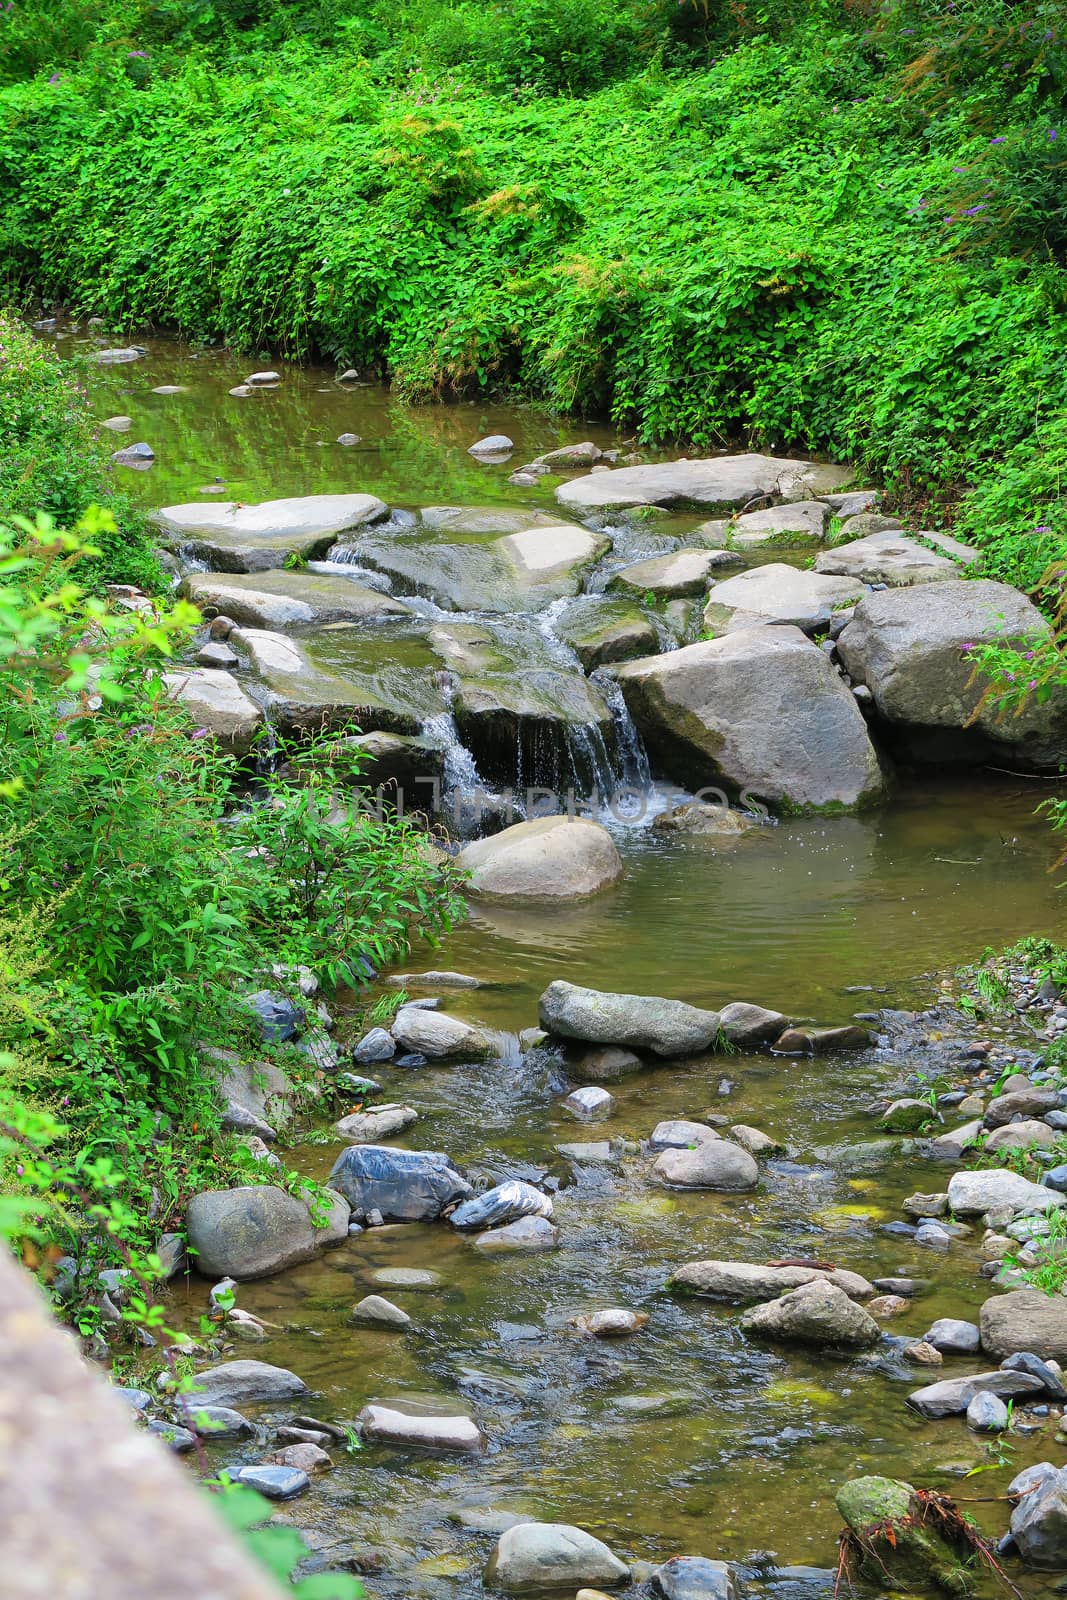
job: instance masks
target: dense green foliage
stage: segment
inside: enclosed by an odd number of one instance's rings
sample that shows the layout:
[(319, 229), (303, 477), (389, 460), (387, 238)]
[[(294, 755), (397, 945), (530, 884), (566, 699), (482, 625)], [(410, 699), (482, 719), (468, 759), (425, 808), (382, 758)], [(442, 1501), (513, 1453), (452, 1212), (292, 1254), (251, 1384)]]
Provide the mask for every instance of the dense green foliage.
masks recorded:
[(64, 525), (72, 525), (94, 504), (108, 507), (116, 522), (95, 524), (95, 555), (80, 562), (81, 585), (98, 591), (105, 583), (132, 583), (158, 592), (164, 579), (153, 553), (145, 520), (113, 486), (108, 450), (93, 419), (79, 363), (62, 363), (16, 319), (0, 314), (0, 517), (30, 515), (41, 509)]
[[(449, 875), (427, 863), (418, 837), (407, 824), (335, 810), (322, 790), (265, 779), (264, 804), (234, 812), (233, 766), (169, 698), (159, 666), (197, 618), (187, 605), (149, 616), (111, 611), (77, 585), (79, 564), (94, 559), (96, 531), (115, 532), (108, 513), (97, 512), (72, 536), (46, 518), (0, 530), (0, 1032), (7, 1053), (0, 1064), (0, 1130), (8, 1152), (0, 1173), (9, 1187), (29, 1186), (32, 1209), (49, 1215), (48, 1233), (74, 1249), (90, 1275), (116, 1244), (143, 1249), (179, 1214), (187, 1193), (236, 1164), (248, 1182), (256, 1166), (220, 1141), (218, 1091), (207, 1045), (263, 1053), (241, 995), (272, 981), (272, 969), (311, 959), (324, 980), (347, 974), (358, 955), (385, 960), (402, 953), (417, 931), (432, 936), (457, 910)], [(63, 1200), (98, 1197), (99, 1212)]]
[(10, 75), (37, 74), (0, 92), (0, 187), (7, 198), (0, 267), (12, 294), (65, 302), (132, 328), (150, 319), (242, 344), (380, 365), (411, 398), (516, 387), (566, 410), (608, 411), (644, 438), (811, 448), (854, 460), (932, 516), (970, 485), (960, 524), (986, 547), (989, 571), (1030, 582), (1064, 546), (1061, 479), (1067, 460), (1067, 378), (1062, 360), (1067, 302), (1067, 129), (1061, 130), (1067, 51), (1061, 7), (1046, 0), (903, 0), (888, 9), (854, 0), (761, 7), (700, 0), (396, 0), (200, 0), (199, 4), (30, 0), (8, 15)]

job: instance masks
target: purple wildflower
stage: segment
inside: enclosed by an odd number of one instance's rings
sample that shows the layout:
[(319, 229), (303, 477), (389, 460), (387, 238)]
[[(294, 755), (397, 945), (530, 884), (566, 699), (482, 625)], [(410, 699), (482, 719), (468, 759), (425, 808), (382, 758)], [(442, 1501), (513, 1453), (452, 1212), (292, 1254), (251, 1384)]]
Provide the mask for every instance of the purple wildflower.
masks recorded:
[(59, 743), (66, 742), (68, 737), (66, 731), (60, 730), (54, 734), (54, 742)]
[(1028, 689), (1032, 690), (1037, 687), (1037, 679), (1032, 677), (1028, 684)]
[(202, 739), (209, 736), (209, 729), (204, 726), (193, 731), (190, 737), (193, 739)]
[(1006, 140), (1005, 136), (997, 136), (990, 139), (989, 143), (992, 145), (1003, 144)]
[(974, 642), (967, 642), (962, 645), (963, 651), (968, 652), (972, 651), (976, 648)]
[(1051, 128), (1048, 135), (1050, 142), (1054, 142), (1058, 136), (1058, 130), (1054, 128)]
[(979, 204), (965, 209), (963, 213), (964, 216), (972, 216), (982, 211), (987, 208), (984, 204)]

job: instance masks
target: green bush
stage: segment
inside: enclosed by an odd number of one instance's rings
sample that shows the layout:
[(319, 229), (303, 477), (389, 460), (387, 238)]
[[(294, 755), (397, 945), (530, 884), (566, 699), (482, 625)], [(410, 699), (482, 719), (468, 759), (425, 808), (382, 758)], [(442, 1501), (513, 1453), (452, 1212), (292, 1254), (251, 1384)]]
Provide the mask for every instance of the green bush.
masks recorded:
[[(180, 1214), (183, 1200), (228, 1158), (219, 1146), (217, 1088), (206, 1046), (257, 1048), (242, 995), (269, 982), (273, 965), (313, 961), (325, 982), (350, 974), (359, 955), (395, 959), (418, 936), (432, 937), (459, 912), (449, 873), (426, 859), (421, 840), (404, 823), (328, 811), (322, 791), (270, 783), (266, 803), (234, 812), (233, 765), (167, 696), (159, 665), (198, 618), (184, 603), (156, 616), (110, 612), (76, 583), (80, 564), (94, 559), (95, 536), (114, 522), (96, 511), (70, 536), (45, 517), (0, 531), (0, 1019), (6, 1054), (0, 1068), (0, 1126), (19, 1129), (29, 1113), (50, 1117), (62, 1132), (54, 1157), (122, 1210), (122, 1238), (143, 1247)], [(58, 1207), (56, 1229), (65, 1244), (90, 1229), (76, 1207)], [(18, 1188), (11, 1150), (0, 1176)]]
[(157, 593), (163, 586), (163, 576), (151, 549), (146, 521), (112, 485), (108, 450), (91, 415), (84, 369), (78, 362), (61, 362), (50, 348), (35, 338), (15, 316), (0, 313), (0, 517), (31, 514), (40, 508), (62, 525), (73, 526), (92, 503), (107, 505), (117, 521), (96, 527), (95, 555), (81, 563), (80, 582), (98, 591), (105, 583), (132, 583)]
[(0, 244), (0, 277), (16, 297), (34, 293), (131, 325), (156, 321), (244, 346), (381, 366), (409, 399), (518, 390), (561, 410), (608, 415), (644, 440), (818, 451), (853, 461), (929, 524), (960, 516), (997, 576), (1035, 576), (1034, 526), (1053, 529), (1045, 556), (1064, 553), (1059, 481), (1067, 404), (1065, 222), (1067, 32), (1051, 0), (903, 0), (889, 8), (856, 0), (738, 6), (706, 0), (498, 0), (302, 0), (185, 6), (110, 0), (90, 44), (74, 49), (58, 73), (0, 91), (0, 185), (12, 198)]

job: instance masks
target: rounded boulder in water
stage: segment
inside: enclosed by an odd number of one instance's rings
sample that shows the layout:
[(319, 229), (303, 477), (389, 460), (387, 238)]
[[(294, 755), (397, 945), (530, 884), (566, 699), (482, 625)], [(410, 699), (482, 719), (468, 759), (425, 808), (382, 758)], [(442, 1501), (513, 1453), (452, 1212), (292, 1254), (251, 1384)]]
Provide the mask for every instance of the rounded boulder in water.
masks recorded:
[(519, 1180), (513, 1180), (499, 1185), (463, 1203), (454, 1211), (449, 1219), (453, 1226), (460, 1229), (482, 1229), (498, 1227), (524, 1217), (534, 1216), (551, 1217), (554, 1209), (551, 1198), (530, 1184)]
[(470, 1185), (453, 1168), (448, 1156), (440, 1152), (402, 1150), (380, 1145), (352, 1145), (335, 1162), (328, 1184), (343, 1194), (353, 1208), (368, 1218), (376, 1211), (383, 1221), (428, 1221), (438, 1217), (453, 1202), (470, 1198), (473, 1193)]

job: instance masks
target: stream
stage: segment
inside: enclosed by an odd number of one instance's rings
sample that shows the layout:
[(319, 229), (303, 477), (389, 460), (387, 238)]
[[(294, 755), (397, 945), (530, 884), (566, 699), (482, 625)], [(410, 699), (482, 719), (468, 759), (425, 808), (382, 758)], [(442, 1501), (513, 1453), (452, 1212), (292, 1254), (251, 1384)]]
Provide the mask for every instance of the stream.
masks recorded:
[[(516, 1035), (537, 1023), (537, 997), (552, 979), (715, 1006), (741, 998), (830, 1025), (882, 1008), (935, 1004), (940, 973), (1030, 932), (1056, 934), (1063, 922), (1048, 827), (1033, 813), (1048, 784), (990, 772), (901, 779), (885, 808), (851, 818), (786, 820), (735, 838), (678, 837), (649, 827), (657, 796), (637, 821), (599, 810), (625, 861), (621, 884), (593, 900), (552, 906), (478, 905), (437, 951), (414, 950), (407, 968), (451, 968), (481, 979), (480, 989), (438, 992), (448, 1012), (509, 1036), (504, 1057), (474, 1066), (376, 1069), (384, 1099), (414, 1105), (420, 1122), (400, 1144), (448, 1152), (464, 1170), (506, 1175), (530, 1165), (558, 1177), (559, 1250), (488, 1258), (441, 1224), (375, 1228), (313, 1262), (241, 1287), (237, 1304), (285, 1330), (236, 1353), (293, 1368), (315, 1392), (305, 1411), (350, 1420), (374, 1397), (426, 1398), (477, 1416), (492, 1443), (485, 1457), (430, 1459), (372, 1444), (353, 1456), (334, 1449), (335, 1468), (278, 1516), (300, 1525), (328, 1562), (367, 1555), (369, 1595), (454, 1600), (479, 1594), (496, 1514), (505, 1511), (588, 1528), (629, 1561), (701, 1554), (743, 1563), (766, 1551), (783, 1570), (754, 1579), (782, 1596), (830, 1593), (840, 1523), (832, 1497), (843, 1480), (872, 1471), (977, 1497), (1001, 1493), (1015, 1470), (1048, 1454), (1051, 1440), (1019, 1438), (1011, 1465), (960, 1483), (943, 1469), (990, 1459), (960, 1418), (929, 1424), (905, 1408), (905, 1395), (926, 1378), (889, 1351), (850, 1360), (756, 1345), (740, 1334), (736, 1309), (667, 1293), (668, 1272), (688, 1260), (813, 1257), (876, 1276), (921, 1277), (927, 1287), (885, 1331), (917, 1339), (937, 1316), (973, 1317), (989, 1289), (976, 1274), (976, 1240), (939, 1255), (883, 1231), (908, 1193), (942, 1187), (942, 1176), (916, 1154), (885, 1163), (840, 1152), (876, 1136), (866, 1105), (923, 1063), (881, 1050), (814, 1060), (735, 1055), (642, 1072), (611, 1086), (616, 1108), (589, 1132), (558, 1103), (571, 1085), (551, 1051), (521, 1052)], [(153, 338), (146, 358), (95, 372), (90, 390), (98, 416), (129, 414), (133, 428), (115, 442), (147, 440), (157, 455), (147, 471), (117, 469), (124, 488), (147, 509), (189, 501), (220, 479), (228, 501), (364, 491), (405, 510), (444, 505), (555, 511), (551, 483), (516, 488), (508, 474), (536, 454), (579, 440), (630, 448), (605, 426), (554, 422), (535, 409), (477, 404), (409, 410), (378, 385), (338, 386), (331, 372), (278, 364), (282, 384), (242, 400), (228, 395), (256, 362)], [(577, 1167), (555, 1150), (565, 1140), (646, 1139), (657, 1121), (712, 1111), (765, 1130), (787, 1147), (750, 1196), (654, 1189), (639, 1156)], [(439, 1284), (387, 1292), (414, 1320), (406, 1333), (352, 1326), (349, 1313), (379, 1267), (431, 1268)], [(579, 1338), (569, 1319), (608, 1305), (643, 1309), (651, 1320), (637, 1337), (605, 1343)], [(628, 532), (628, 561), (671, 547), (698, 519), (674, 514)], [(293, 1149), (289, 1164), (322, 1180), (340, 1149), (333, 1138)], [(471, 441), (497, 432), (516, 441), (508, 464), (482, 465), (466, 453)], [(207, 1289), (195, 1276), (174, 1289), (175, 1316), (195, 1328)], [(214, 1466), (259, 1458), (263, 1442), (211, 1449)], [(1005, 1507), (975, 1505), (980, 1522), (999, 1537)], [(1012, 1572), (1029, 1596), (1051, 1592), (1046, 1580)], [(356, 447), (333, 443), (345, 431), (362, 436)]]

